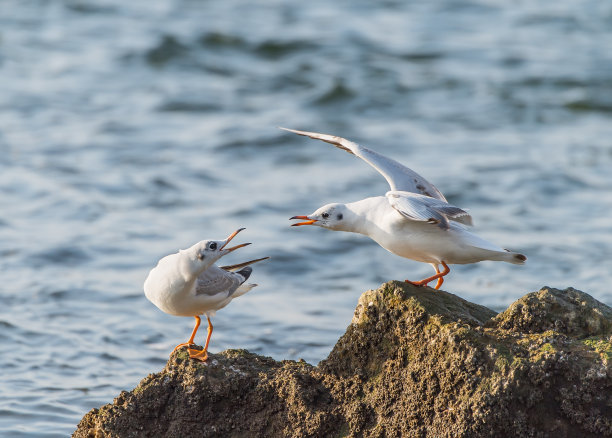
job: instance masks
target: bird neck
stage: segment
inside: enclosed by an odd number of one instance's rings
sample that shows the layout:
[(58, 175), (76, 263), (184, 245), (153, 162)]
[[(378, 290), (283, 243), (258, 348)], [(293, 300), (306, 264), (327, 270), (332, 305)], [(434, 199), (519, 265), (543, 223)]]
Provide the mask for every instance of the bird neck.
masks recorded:
[(347, 209), (351, 212), (350, 223), (352, 229), (346, 231), (351, 231), (365, 235), (370, 235), (372, 228), (377, 222), (377, 215), (382, 214), (389, 205), (388, 200), (383, 196), (372, 197), (351, 203), (346, 204)]
[(179, 265), (179, 269), (181, 276), (184, 280), (186, 284), (187, 283), (195, 281), (199, 275), (207, 269), (211, 264), (204, 264), (196, 262), (193, 255), (186, 250), (186, 251), (180, 253), (181, 259)]

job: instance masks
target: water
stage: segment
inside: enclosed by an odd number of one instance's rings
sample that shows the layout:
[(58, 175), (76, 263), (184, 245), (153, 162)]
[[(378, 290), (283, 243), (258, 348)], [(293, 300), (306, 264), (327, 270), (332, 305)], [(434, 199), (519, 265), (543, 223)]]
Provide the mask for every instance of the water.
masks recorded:
[(366, 164), (326, 144), (278, 131), (277, 125), (333, 133), (363, 143), (412, 167), (439, 187), (453, 203), (471, 210), (478, 234), (530, 257), (525, 267), (492, 262), (455, 267), (443, 286), (467, 299), (499, 309), (540, 286), (576, 287), (611, 305), (612, 194), (612, 4), (604, 1), (519, 2), (508, 5), (493, 1), (399, 2), (269, 2), (131, 1), (4, 1), (0, 7), (0, 346), (0, 436), (65, 437), (88, 410), (101, 405), (163, 366), (173, 346), (189, 337), (192, 321), (163, 314), (144, 298), (141, 283), (160, 257), (204, 238), (222, 238), (238, 227), (247, 227), (238, 240), (255, 243), (229, 257), (227, 264), (268, 255), (273, 259), (256, 267), (252, 279), (261, 285), (217, 314), (211, 349), (243, 348), (279, 359), (304, 359), (314, 364), (326, 356), (349, 323), (359, 294), (390, 279), (419, 278), (431, 274), (431, 267), (395, 257), (361, 236), (310, 228), (289, 228), (289, 216), (310, 213), (327, 202), (352, 201), (386, 192), (386, 182)]

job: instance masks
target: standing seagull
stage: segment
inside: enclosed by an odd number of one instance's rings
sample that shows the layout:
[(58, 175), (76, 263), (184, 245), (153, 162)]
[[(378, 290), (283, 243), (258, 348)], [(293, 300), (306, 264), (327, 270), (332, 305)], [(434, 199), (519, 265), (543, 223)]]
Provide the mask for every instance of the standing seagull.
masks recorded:
[[(177, 345), (173, 351), (187, 345), (190, 357), (205, 362), (208, 356), (207, 352), (213, 328), (210, 317), (215, 315), (216, 311), (226, 306), (233, 299), (250, 291), (257, 284), (244, 284), (253, 270), (248, 265), (268, 258), (262, 258), (230, 266), (218, 267), (213, 264), (223, 256), (250, 243), (245, 243), (229, 248), (224, 248), (244, 227), (235, 231), (224, 241), (207, 240), (201, 241), (186, 249), (162, 258), (150, 272), (144, 284), (145, 296), (163, 312), (178, 316), (193, 316), (196, 320), (195, 326), (188, 341)], [(204, 349), (200, 350), (190, 348), (194, 343), (194, 339), (201, 322), (200, 315), (206, 315), (208, 322), (208, 332)]]
[(287, 131), (329, 143), (362, 159), (376, 169), (388, 182), (391, 190), (383, 196), (372, 197), (348, 204), (337, 203), (327, 204), (308, 216), (295, 216), (290, 219), (307, 220), (293, 225), (314, 225), (333, 230), (359, 233), (370, 237), (385, 249), (399, 256), (431, 264), (437, 273), (420, 281), (405, 281), (418, 286), (424, 286), (437, 279), (436, 290), (442, 285), (444, 278), (450, 271), (448, 264), (461, 264), (474, 263), (485, 260), (503, 261), (515, 264), (524, 264), (526, 256), (500, 248), (468, 231), (465, 226), (472, 226), (472, 217), (465, 211), (450, 204), (436, 187), (414, 171), (391, 159), (343, 138), (325, 134), (280, 128)]

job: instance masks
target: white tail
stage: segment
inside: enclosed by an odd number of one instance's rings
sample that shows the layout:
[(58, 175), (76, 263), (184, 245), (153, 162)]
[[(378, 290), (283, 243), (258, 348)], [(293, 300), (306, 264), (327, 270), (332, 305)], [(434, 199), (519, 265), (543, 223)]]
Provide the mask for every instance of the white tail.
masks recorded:
[(505, 251), (507, 251), (504, 255), (505, 257), (501, 260), (505, 261), (509, 263), (521, 265), (524, 264), (527, 259), (528, 258), (524, 255), (519, 253), (512, 252), (508, 250)]

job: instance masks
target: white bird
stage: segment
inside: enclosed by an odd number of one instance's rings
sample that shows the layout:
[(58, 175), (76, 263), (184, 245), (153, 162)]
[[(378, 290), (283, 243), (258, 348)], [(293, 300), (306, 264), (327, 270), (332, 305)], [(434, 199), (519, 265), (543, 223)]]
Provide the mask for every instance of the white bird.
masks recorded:
[(438, 189), (417, 173), (394, 160), (340, 137), (319, 133), (280, 128), (287, 131), (329, 143), (360, 158), (373, 167), (388, 181), (391, 190), (383, 196), (372, 197), (346, 204), (338, 203), (327, 204), (308, 216), (294, 216), (289, 219), (305, 219), (305, 222), (296, 223), (292, 226), (313, 225), (337, 231), (346, 231), (366, 235), (391, 253), (410, 259), (431, 264), (436, 271), (435, 275), (416, 282), (405, 280), (417, 286), (424, 286), (437, 279), (436, 290), (442, 285), (444, 278), (450, 271), (448, 264), (467, 264), (486, 260), (503, 261), (515, 264), (524, 264), (526, 256), (499, 247), (468, 231), (466, 226), (472, 226), (472, 218), (465, 210), (450, 204)]
[[(166, 313), (178, 316), (193, 316), (196, 320), (195, 326), (188, 341), (177, 345), (173, 351), (187, 345), (190, 357), (202, 361), (206, 361), (208, 347), (213, 328), (210, 318), (215, 315), (216, 311), (224, 307), (234, 299), (250, 291), (257, 284), (245, 284), (253, 269), (247, 265), (269, 258), (262, 258), (230, 266), (220, 267), (213, 264), (223, 256), (250, 243), (243, 243), (230, 248), (225, 247), (243, 228), (237, 230), (223, 241), (207, 240), (200, 241), (189, 248), (164, 257), (158, 262), (157, 266), (150, 271), (144, 283), (144, 294), (153, 304)], [(190, 348), (194, 343), (194, 339), (201, 322), (200, 315), (206, 315), (208, 322), (208, 332), (204, 349), (200, 350)]]

